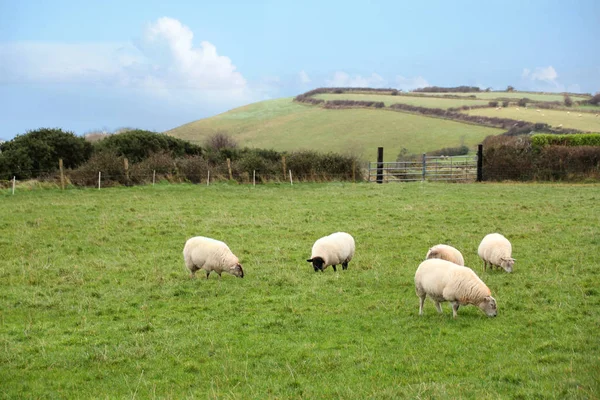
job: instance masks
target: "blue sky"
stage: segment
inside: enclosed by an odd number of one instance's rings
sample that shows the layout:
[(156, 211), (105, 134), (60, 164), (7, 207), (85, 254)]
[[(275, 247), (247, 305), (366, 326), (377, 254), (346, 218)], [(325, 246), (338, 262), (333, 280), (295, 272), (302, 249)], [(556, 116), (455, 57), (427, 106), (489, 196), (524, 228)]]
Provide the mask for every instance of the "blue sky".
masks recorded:
[(209, 1), (70, 1), (0, 0), (0, 139), (5, 140), (39, 127), (58, 127), (78, 133), (132, 127), (161, 131), (256, 101), (294, 95), (321, 86), (353, 86), (392, 87), (408, 90), (428, 85), (447, 86), (472, 85), (500, 90), (511, 84), (519, 90), (600, 92), (600, 1), (410, 1)]

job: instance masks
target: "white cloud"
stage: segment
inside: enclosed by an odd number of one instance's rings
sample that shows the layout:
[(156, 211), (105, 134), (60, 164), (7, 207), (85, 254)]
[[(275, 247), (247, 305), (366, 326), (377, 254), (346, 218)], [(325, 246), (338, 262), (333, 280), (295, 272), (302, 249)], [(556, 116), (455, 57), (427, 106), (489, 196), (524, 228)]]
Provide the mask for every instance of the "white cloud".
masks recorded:
[(301, 72), (300, 70), (299, 76), (300, 82), (303, 84), (307, 84), (311, 82), (311, 80), (308, 74), (303, 70)]
[(524, 68), (522, 74), (522, 78), (527, 79), (534, 81), (540, 81), (556, 85), (559, 85), (556, 81), (558, 77), (556, 70), (551, 66), (546, 67), (540, 67), (536, 68), (532, 73), (528, 68)]
[(383, 77), (382, 77), (376, 73), (372, 73), (371, 76), (364, 77), (360, 75), (354, 75), (352, 76), (342, 71), (336, 71), (331, 80), (326, 80), (326, 86), (333, 87), (361, 87), (380, 88), (385, 86), (386, 82)]
[(75, 44), (48, 42), (19, 42), (0, 44), (0, 82), (17, 83), (38, 83), (45, 84), (68, 83), (142, 89), (153, 96), (167, 96), (181, 98), (181, 94), (191, 95), (190, 102), (201, 100), (236, 103), (251, 101), (252, 97), (245, 78), (237, 70), (231, 59), (218, 53), (216, 47), (208, 41), (201, 41), (199, 46), (193, 46), (194, 33), (177, 19), (163, 17), (147, 25), (137, 43), (93, 43)]
[(408, 78), (398, 75), (397, 75), (395, 80), (396, 82), (396, 88), (408, 91), (415, 89), (420, 88), (431, 86), (426, 79), (420, 76), (412, 78)]

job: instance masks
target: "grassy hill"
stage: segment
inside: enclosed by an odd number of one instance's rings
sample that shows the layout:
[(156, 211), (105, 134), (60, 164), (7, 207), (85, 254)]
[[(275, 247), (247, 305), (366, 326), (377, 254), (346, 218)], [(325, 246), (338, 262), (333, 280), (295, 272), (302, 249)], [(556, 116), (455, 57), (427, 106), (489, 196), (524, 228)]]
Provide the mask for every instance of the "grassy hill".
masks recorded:
[(269, 148), (280, 150), (315, 149), (322, 151), (347, 152), (359, 154), (367, 160), (375, 160), (378, 146), (384, 146), (385, 160), (392, 161), (403, 147), (410, 152), (418, 153), (464, 144), (473, 147), (487, 136), (502, 133), (502, 130), (417, 115), (386, 110), (366, 109), (349, 109), (331, 110), (294, 102), (292, 98), (282, 98), (247, 105), (213, 117), (192, 122), (165, 132), (170, 135), (197, 143), (201, 143), (209, 136), (219, 131), (225, 131), (233, 137), (243, 146)]

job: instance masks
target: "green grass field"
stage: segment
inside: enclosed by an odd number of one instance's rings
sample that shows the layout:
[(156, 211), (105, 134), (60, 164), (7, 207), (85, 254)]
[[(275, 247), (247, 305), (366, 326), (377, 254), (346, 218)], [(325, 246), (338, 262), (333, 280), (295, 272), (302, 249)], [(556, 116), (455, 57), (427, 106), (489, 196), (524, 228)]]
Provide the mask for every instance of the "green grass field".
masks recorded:
[(540, 111), (532, 107), (525, 108), (512, 106), (498, 110), (494, 108), (478, 109), (467, 111), (468, 114), (492, 117), (499, 117), (532, 122), (543, 122), (555, 127), (561, 125), (565, 128), (579, 129), (585, 131), (596, 132), (600, 132), (600, 118), (591, 113), (578, 113), (577, 111), (553, 110), (540, 109)]
[(451, 99), (428, 97), (422, 97), (403, 95), (394, 96), (390, 95), (364, 94), (345, 93), (339, 94), (328, 93), (315, 95), (314, 97), (325, 100), (346, 100), (369, 101), (383, 101), (387, 107), (396, 103), (408, 104), (421, 107), (446, 109), (454, 107), (484, 105), (488, 105), (488, 100), (455, 99)]
[[(222, 184), (208, 187), (182, 184), (96, 190), (21, 190), (0, 192), (0, 253), (0, 377), (2, 398), (364, 398), (589, 399), (600, 398), (600, 260), (599, 185), (525, 184), (327, 184), (245, 186)], [(429, 247), (437, 243), (448, 243), (460, 249), (469, 265), (484, 279), (498, 302), (499, 317), (490, 319), (473, 306), (462, 307), (455, 321), (447, 303), (441, 316), (429, 300), (420, 318), (412, 277)], [(241, 259), (247, 276), (243, 280), (228, 276), (189, 280), (181, 254), (185, 240), (197, 234), (225, 240)], [(306, 261), (314, 239), (338, 230), (353, 233), (357, 244), (356, 256), (346, 271), (315, 273)], [(475, 250), (485, 233), (502, 232), (514, 243), (515, 273), (483, 272)]]
[[(479, 92), (475, 93), (469, 92), (465, 93), (461, 92), (453, 92), (451, 93), (418, 93), (423, 95), (438, 96), (444, 95), (469, 96), (475, 95), (477, 99), (484, 99), (488, 101), (501, 98), (508, 98), (517, 100), (523, 98), (529, 98), (530, 100), (542, 102), (552, 102), (557, 101), (562, 102), (564, 98), (563, 94), (559, 93), (520, 92)], [(573, 101), (577, 101), (586, 100), (590, 98), (589, 96), (570, 96)]]
[(357, 109), (328, 110), (323, 108), (293, 102), (291, 98), (284, 98), (256, 103), (209, 118), (196, 121), (165, 132), (170, 135), (202, 144), (205, 138), (218, 131), (225, 131), (235, 138), (241, 146), (245, 146), (290, 151), (304, 149), (358, 154), (366, 160), (376, 160), (378, 146), (385, 147), (385, 159), (392, 162), (403, 147), (411, 152), (418, 153), (465, 144), (472, 147), (481, 142), (486, 136), (502, 133), (502, 130), (417, 115), (386, 110)]

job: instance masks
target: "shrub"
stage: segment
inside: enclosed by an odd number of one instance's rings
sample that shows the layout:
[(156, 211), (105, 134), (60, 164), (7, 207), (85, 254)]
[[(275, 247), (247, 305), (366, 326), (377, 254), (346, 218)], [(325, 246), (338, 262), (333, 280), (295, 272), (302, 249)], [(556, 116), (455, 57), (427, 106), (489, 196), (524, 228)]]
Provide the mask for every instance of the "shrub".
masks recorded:
[(528, 102), (530, 102), (530, 99), (526, 98), (522, 98), (518, 101), (518, 105), (521, 107), (526, 107)]
[(223, 131), (218, 131), (206, 139), (204, 145), (207, 150), (218, 151), (222, 149), (233, 149), (237, 148), (237, 143), (234, 138), (230, 136), (230, 135)]
[(175, 160), (177, 168), (181, 177), (186, 180), (193, 183), (200, 183), (206, 180), (208, 176), (208, 172), (209, 168), (207, 161), (203, 157), (199, 156), (187, 156)]
[(506, 108), (507, 106), (508, 108), (509, 103), (510, 102), (506, 100), (502, 102), (502, 107)]
[(427, 155), (436, 156), (450, 156), (467, 155), (469, 151), (469, 147), (465, 145), (460, 145), (462, 146), (443, 148), (439, 150), (435, 150), (427, 153)]
[(530, 138), (525, 136), (507, 136), (500, 135), (496, 136), (488, 136), (483, 142), (483, 180), (529, 180), (533, 177), (532, 168), (533, 164), (531, 142)]
[(488, 105), (491, 107), (497, 107), (498, 105), (498, 101), (489, 101)]
[(112, 151), (108, 150), (96, 153), (84, 164), (77, 168), (66, 172), (65, 174), (72, 183), (77, 186), (96, 186), (98, 181), (98, 173), (102, 172), (102, 186), (109, 186), (117, 184), (127, 184), (124, 166), (124, 157), (118, 155)]
[(136, 163), (148, 158), (151, 154), (163, 152), (169, 153), (173, 157), (178, 157), (186, 155), (198, 155), (202, 153), (202, 148), (189, 142), (166, 135), (148, 131), (140, 130), (133, 130), (118, 134), (114, 134), (96, 143), (95, 148), (97, 152), (106, 151), (114, 152), (119, 156), (126, 157), (131, 163)]
[(394, 89), (393, 91), (392, 89), (391, 95), (393, 96), (397, 96), (399, 92), (397, 91), (399, 90)]
[(552, 145), (567, 146), (600, 146), (600, 134), (570, 134), (566, 135), (548, 134), (537, 134), (532, 136), (532, 145), (535, 147), (543, 147)]
[(594, 105), (599, 105), (600, 103), (600, 92), (598, 92), (589, 100), (588, 101), (589, 104)]
[(58, 170), (59, 164), (59, 159), (63, 159), (64, 168), (75, 168), (89, 159), (92, 153), (92, 145), (83, 138), (75, 136), (74, 132), (65, 132), (60, 129), (42, 128), (19, 135), (12, 140), (0, 144), (0, 179), (11, 179), (13, 175), (18, 179), (28, 179), (45, 175)]
[(171, 178), (173, 175), (177, 175), (177, 167), (174, 158), (168, 153), (162, 152), (152, 154), (144, 160), (138, 163), (131, 165), (129, 174), (131, 183), (147, 183), (152, 181), (153, 174), (155, 171), (157, 175)]
[(509, 85), (510, 86), (507, 86), (506, 92), (513, 92), (515, 90), (514, 87)]
[(573, 104), (573, 102), (571, 98), (568, 94), (564, 94), (564, 105), (568, 107), (571, 107)]
[(536, 156), (535, 164), (536, 174), (535, 178), (539, 179), (548, 180), (586, 178), (590, 176), (597, 178), (600, 177), (600, 147), (596, 146), (545, 146)]

